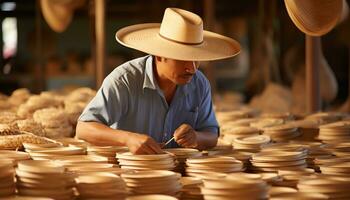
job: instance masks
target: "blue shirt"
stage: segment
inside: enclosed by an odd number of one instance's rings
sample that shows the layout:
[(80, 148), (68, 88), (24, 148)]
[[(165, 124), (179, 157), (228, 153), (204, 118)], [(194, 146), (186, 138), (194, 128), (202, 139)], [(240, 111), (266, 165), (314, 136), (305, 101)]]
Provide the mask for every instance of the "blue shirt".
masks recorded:
[[(186, 123), (192, 126), (195, 130), (212, 132), (213, 134), (218, 133), (218, 124), (213, 109), (209, 82), (201, 72), (197, 71), (188, 84), (177, 86), (175, 94), (169, 106), (162, 91), (159, 87), (153, 73), (153, 56), (146, 56), (132, 60), (121, 65), (115, 69), (105, 78), (101, 87), (95, 96), (84, 110), (79, 119), (81, 121), (90, 121), (102, 123), (114, 129), (125, 130), (149, 135), (159, 143), (167, 141), (172, 138), (174, 132), (181, 124)], [(167, 146), (170, 147), (177, 147), (178, 145), (174, 141)]]

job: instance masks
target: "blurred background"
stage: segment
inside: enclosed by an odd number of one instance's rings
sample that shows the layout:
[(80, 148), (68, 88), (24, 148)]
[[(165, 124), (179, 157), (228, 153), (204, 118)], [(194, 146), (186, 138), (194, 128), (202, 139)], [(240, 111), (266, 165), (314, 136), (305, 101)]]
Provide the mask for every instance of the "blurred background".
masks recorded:
[[(115, 32), (122, 27), (138, 23), (161, 22), (165, 7), (176, 7), (195, 12), (203, 18), (205, 29), (231, 37), (239, 41), (242, 47), (242, 52), (236, 57), (229, 59), (207, 63), (202, 63), (200, 68), (207, 76), (211, 83), (215, 101), (227, 100), (248, 103), (252, 106), (269, 111), (270, 106), (263, 102), (279, 102), (277, 111), (293, 110), (297, 112), (303, 109), (295, 105), (290, 99), (305, 98), (305, 35), (295, 27), (288, 15), (283, 0), (122, 0), (105, 0), (105, 7), (105, 48), (104, 77), (116, 67), (129, 60), (143, 55), (143, 53), (126, 48), (117, 43), (115, 39)], [(96, 82), (96, 11), (96, 1), (92, 0), (81, 1), (79, 7), (75, 8), (73, 16), (69, 24), (65, 30), (58, 33), (51, 29), (43, 17), (40, 1), (30, 0), (2, 0), (0, 20), (1, 25), (0, 40), (1, 51), (0, 58), (0, 92), (8, 96), (17, 88), (28, 88), (31, 93), (39, 93), (46, 90), (55, 90), (64, 88), (87, 87), (98, 89)], [(350, 20), (346, 19), (337, 25), (330, 33), (322, 37), (323, 50), (326, 62), (324, 70), (320, 69), (322, 108), (327, 109), (340, 109), (346, 100), (349, 92), (350, 42)]]

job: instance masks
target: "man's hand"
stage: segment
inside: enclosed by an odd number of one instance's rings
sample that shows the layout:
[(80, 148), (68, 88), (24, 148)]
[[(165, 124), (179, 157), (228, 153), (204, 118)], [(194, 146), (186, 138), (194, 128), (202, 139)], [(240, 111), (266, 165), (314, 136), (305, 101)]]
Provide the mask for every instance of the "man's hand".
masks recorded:
[(197, 135), (196, 131), (189, 125), (187, 124), (183, 124), (175, 130), (174, 134), (174, 138), (177, 143), (182, 147), (191, 148), (197, 148), (198, 146)]
[(127, 139), (127, 145), (130, 151), (134, 154), (159, 154), (163, 153), (163, 152), (160, 147), (161, 146), (150, 137), (146, 135), (136, 133), (129, 136), (131, 137)]

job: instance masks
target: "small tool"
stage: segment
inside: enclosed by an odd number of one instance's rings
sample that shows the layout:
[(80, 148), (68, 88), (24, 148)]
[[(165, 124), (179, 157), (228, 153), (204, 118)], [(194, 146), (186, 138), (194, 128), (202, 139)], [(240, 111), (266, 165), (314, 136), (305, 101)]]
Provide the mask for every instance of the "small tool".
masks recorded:
[(169, 143), (175, 139), (173, 136), (171, 139), (166, 142), (163, 146), (163, 148), (169, 144)]

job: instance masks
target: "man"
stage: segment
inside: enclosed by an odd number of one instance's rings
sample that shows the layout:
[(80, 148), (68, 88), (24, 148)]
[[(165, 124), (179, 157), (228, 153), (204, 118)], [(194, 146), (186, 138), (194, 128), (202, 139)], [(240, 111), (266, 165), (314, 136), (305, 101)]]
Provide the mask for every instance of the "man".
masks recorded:
[(96, 96), (85, 109), (79, 119), (77, 127), (77, 136), (97, 145), (127, 145), (131, 152), (137, 154), (156, 154), (162, 152), (160, 144), (170, 140), (174, 137), (173, 141), (165, 147), (182, 147), (202, 149), (212, 148), (216, 145), (219, 132), (218, 126), (213, 109), (209, 82), (201, 72), (197, 71), (200, 61), (214, 60), (231, 57), (239, 53), (240, 45), (232, 39), (207, 31), (203, 31), (203, 23), (199, 15), (177, 8), (167, 8), (161, 24), (154, 23), (134, 25), (119, 30), (116, 34), (116, 40), (125, 46), (139, 50), (150, 55), (127, 62), (118, 67), (106, 77)]

